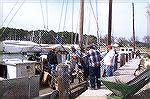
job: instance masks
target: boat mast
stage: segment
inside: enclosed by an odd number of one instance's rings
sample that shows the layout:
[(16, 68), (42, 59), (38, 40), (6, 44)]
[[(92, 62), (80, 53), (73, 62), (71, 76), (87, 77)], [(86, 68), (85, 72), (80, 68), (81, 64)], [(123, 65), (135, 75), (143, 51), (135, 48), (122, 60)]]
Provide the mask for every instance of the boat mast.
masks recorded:
[(79, 33), (79, 46), (82, 47), (83, 47), (83, 27), (84, 13), (84, 0), (80, 0), (80, 20)]
[(109, 0), (109, 11), (108, 24), (108, 40), (107, 44), (110, 45), (111, 45), (111, 35), (112, 23), (112, 0)]
[(133, 12), (133, 47), (135, 53), (135, 33), (134, 20), (134, 3), (132, 3), (132, 6), (133, 10), (132, 8)]
[(150, 0), (147, 6), (147, 31), (148, 41), (149, 45), (148, 45), (150, 48), (150, 41), (149, 43), (150, 39), (149, 41), (150, 37)]
[(0, 0), (0, 28), (4, 27), (3, 26), (3, 7), (2, 0)]

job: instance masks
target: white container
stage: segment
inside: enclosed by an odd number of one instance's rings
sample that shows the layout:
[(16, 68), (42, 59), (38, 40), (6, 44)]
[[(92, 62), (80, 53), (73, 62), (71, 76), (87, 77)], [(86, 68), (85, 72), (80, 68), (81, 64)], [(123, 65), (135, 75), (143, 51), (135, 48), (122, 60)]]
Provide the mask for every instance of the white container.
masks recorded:
[(37, 62), (36, 61), (32, 61), (17, 59), (9, 59), (7, 60), (8, 59), (4, 60), (5, 64), (7, 67), (7, 79), (17, 78), (18, 77), (33, 76), (35, 75), (35, 71)]

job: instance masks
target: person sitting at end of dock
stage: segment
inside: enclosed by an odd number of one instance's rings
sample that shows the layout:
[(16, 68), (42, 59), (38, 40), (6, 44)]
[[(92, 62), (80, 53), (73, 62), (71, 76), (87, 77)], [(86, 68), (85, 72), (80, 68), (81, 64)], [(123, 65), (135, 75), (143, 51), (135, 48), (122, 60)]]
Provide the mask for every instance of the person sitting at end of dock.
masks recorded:
[(55, 52), (55, 51), (54, 47), (53, 49), (50, 49), (47, 56), (48, 64), (48, 72), (51, 74), (55, 74), (56, 72), (56, 67), (58, 63), (57, 58), (57, 56)]

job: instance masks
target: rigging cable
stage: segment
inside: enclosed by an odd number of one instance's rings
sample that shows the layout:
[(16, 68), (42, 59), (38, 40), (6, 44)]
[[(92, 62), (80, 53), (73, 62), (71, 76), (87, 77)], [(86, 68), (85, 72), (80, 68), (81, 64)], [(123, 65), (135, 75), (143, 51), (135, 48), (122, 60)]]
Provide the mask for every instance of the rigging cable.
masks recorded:
[[(96, 1), (96, 15), (97, 19), (96, 19), (98, 23), (98, 10), (97, 0)], [(99, 44), (99, 33), (98, 28), (98, 24), (97, 25), (97, 44)]]
[[(87, 47), (88, 46), (89, 38), (90, 24), (90, 17), (91, 15), (89, 11), (89, 16), (88, 29), (88, 33), (86, 39), (86, 43), (85, 47)], [(90, 9), (90, 11), (91, 11), (91, 10)]]
[(19, 0), (13, 5), (13, 7), (12, 8), (4, 20), (5, 21), (1, 24), (3, 25), (13, 10), (19, 1)]
[(47, 0), (46, 1), (46, 11), (47, 23), (47, 30), (48, 28), (48, 4)]
[[(68, 0), (67, 0), (66, 5), (65, 14), (64, 21), (63, 30), (64, 32), (66, 22), (66, 18), (68, 5)], [(64, 33), (62, 31), (62, 36), (61, 34), (62, 40), (62, 45), (64, 42)]]
[[(42, 4), (41, 0), (40, 0), (40, 4), (41, 8), (42, 16), (44, 28), (45, 29), (47, 30), (48, 28), (48, 4), (47, 0), (46, 1), (46, 15), (47, 21), (46, 19), (47, 23), (45, 23), (43, 10)], [(44, 34), (41, 34), (41, 31), (39, 35), (40, 35), (39, 38), (40, 36), (40, 40)]]
[[(8, 26), (11, 22), (15, 16), (22, 6), (25, 1), (26, 0), (23, 0), (23, 1), (13, 16), (9, 22), (6, 27), (9, 27)], [(2, 36), (6, 29), (6, 28), (2, 31), (2, 32), (0, 36)]]
[(97, 28), (98, 33), (99, 31), (99, 26), (95, 15), (94, 10), (92, 6), (91, 0), (90, 0), (90, 4), (94, 17), (94, 18), (96, 22)]
[(68, 5), (68, 0), (67, 0), (65, 12), (64, 23), (63, 30), (64, 32), (66, 20), (67, 11)]
[(40, 0), (40, 4), (41, 8), (42, 16), (44, 28), (46, 28), (45, 23), (43, 10), (42, 4), (41, 0)]
[(59, 22), (58, 33), (60, 30), (60, 28), (62, 17), (64, 5), (64, 0), (63, 0), (62, 9), (61, 10), (61, 14)]
[[(64, 5), (64, 0), (63, 1), (61, 11), (60, 19), (59, 22), (58, 31), (59, 33), (60, 29), (60, 28), (62, 17)], [(60, 45), (61, 40), (60, 42), (61, 39), (58, 38), (58, 32), (57, 34), (56, 40), (57, 38), (56, 42), (57, 40)]]
[(74, 37), (73, 28), (73, 20), (74, 16), (73, 18), (74, 14), (74, 0), (73, 0), (72, 7), (72, 29), (71, 42), (72, 45), (73, 41), (73, 35)]
[[(79, 27), (77, 26), (79, 26), (79, 22), (77, 22), (76, 26), (77, 24), (76, 29), (76, 31), (74, 44), (76, 44), (77, 40), (77, 32)], [(78, 19), (76, 20), (79, 20), (80, 15), (80, 11), (77, 12), (79, 12), (78, 15)]]

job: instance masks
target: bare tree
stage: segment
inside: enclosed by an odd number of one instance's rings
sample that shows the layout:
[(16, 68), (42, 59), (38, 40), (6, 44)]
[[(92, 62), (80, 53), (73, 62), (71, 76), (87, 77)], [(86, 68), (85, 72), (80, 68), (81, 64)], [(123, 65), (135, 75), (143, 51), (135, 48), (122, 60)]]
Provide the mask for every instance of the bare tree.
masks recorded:
[(149, 44), (150, 42), (150, 36), (144, 36), (143, 41), (147, 44)]
[(124, 47), (129, 45), (129, 41), (124, 37), (119, 37), (117, 40), (117, 41), (119, 45), (119, 46)]

